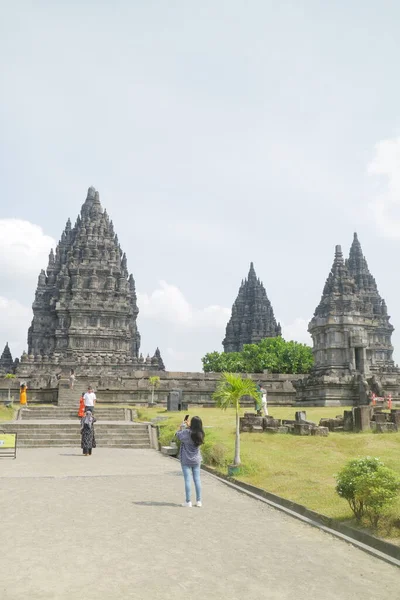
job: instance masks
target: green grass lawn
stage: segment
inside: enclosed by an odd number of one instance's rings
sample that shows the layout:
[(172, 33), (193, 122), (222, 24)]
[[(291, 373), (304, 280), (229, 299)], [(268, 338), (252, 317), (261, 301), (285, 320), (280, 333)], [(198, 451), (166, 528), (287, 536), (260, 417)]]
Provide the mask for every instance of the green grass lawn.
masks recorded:
[[(330, 433), (327, 438), (307, 436), (303, 437), (287, 434), (241, 433), (241, 456), (243, 468), (237, 479), (241, 480), (298, 503), (323, 514), (344, 521), (351, 520), (352, 513), (346, 501), (340, 498), (335, 491), (335, 474), (352, 458), (367, 456), (379, 457), (385, 464), (400, 475), (400, 433), (378, 435), (371, 432), (355, 434), (351, 433)], [(233, 410), (224, 411), (214, 408), (196, 408), (194, 412), (203, 419), (207, 440), (203, 453), (206, 464), (219, 463), (216, 468), (226, 474), (226, 465), (232, 461), (234, 453), (235, 415)], [(169, 413), (160, 408), (139, 409), (139, 417), (145, 421), (157, 416), (167, 416), (168, 420), (161, 423), (161, 443), (169, 443), (184, 413)], [(383, 520), (377, 534), (400, 544), (400, 498)], [(343, 413), (344, 407), (306, 408), (307, 419), (317, 422), (323, 417), (332, 417)], [(269, 413), (276, 418), (294, 419), (295, 407), (269, 407)]]
[[(3, 405), (1, 405), (0, 408), (0, 423), (8, 421), (13, 420), (16, 409), (17, 410), (14, 406), (14, 408), (7, 408)], [(18, 406), (20, 405), (15, 405)]]

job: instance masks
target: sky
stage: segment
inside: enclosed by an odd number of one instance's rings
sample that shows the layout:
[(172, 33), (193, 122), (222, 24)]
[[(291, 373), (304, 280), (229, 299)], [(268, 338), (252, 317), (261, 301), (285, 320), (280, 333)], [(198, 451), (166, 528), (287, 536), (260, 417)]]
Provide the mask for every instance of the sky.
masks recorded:
[(112, 220), (137, 285), (139, 310), (138, 324), (145, 356), (159, 346), (167, 369), (201, 371), (201, 357), (208, 351), (221, 350), (227, 321), (241, 282), (253, 260), (286, 338), (310, 343), (307, 329), (332, 264), (336, 243), (347, 256), (355, 230), (396, 329), (392, 339), (400, 357), (400, 281), (396, 271), (400, 245), (400, 81), (398, 75), (400, 6), (394, 1), (343, 1), (202, 0), (88, 1), (2, 0), (0, 14), (0, 348), (8, 341), (15, 357), (24, 351), (37, 279), (70, 216), (74, 224), (90, 185), (95, 187)]

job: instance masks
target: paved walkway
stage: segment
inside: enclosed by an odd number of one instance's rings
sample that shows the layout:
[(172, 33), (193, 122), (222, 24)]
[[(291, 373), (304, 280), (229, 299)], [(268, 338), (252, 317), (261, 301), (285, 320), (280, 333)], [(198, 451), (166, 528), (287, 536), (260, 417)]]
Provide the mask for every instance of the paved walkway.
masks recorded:
[(67, 448), (21, 449), (16, 461), (3, 459), (0, 463), (0, 599), (5, 600), (109, 600), (130, 599), (141, 600), (268, 599), (379, 600), (400, 598), (399, 569), (373, 558), (350, 545), (281, 513), (220, 483), (207, 474), (203, 474), (204, 508), (183, 509), (179, 504), (183, 499), (183, 482), (178, 463), (151, 450), (96, 449), (92, 457), (83, 457), (78, 450)]

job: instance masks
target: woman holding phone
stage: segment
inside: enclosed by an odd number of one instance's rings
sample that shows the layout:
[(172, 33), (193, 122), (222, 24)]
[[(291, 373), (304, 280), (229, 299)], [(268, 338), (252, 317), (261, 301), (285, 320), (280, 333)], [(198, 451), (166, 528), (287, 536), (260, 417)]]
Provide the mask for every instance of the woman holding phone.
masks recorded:
[(188, 427), (182, 428), (176, 432), (176, 437), (181, 441), (179, 456), (185, 484), (185, 494), (186, 498), (182, 506), (187, 507), (192, 507), (191, 496), (191, 479), (193, 478), (196, 494), (196, 506), (201, 508), (202, 504), (200, 468), (202, 458), (201, 456), (200, 447), (204, 442), (204, 433), (201, 419), (196, 416), (191, 419), (184, 419)]

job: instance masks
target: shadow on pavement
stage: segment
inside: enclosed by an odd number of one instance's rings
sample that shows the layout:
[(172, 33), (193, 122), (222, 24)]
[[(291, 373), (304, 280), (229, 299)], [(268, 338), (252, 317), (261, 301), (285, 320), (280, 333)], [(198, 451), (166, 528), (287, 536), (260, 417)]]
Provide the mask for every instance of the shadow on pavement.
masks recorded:
[(164, 506), (177, 507), (181, 507), (181, 505), (176, 503), (165, 502), (147, 501), (140, 501), (138, 502), (133, 502), (132, 504), (140, 506)]

